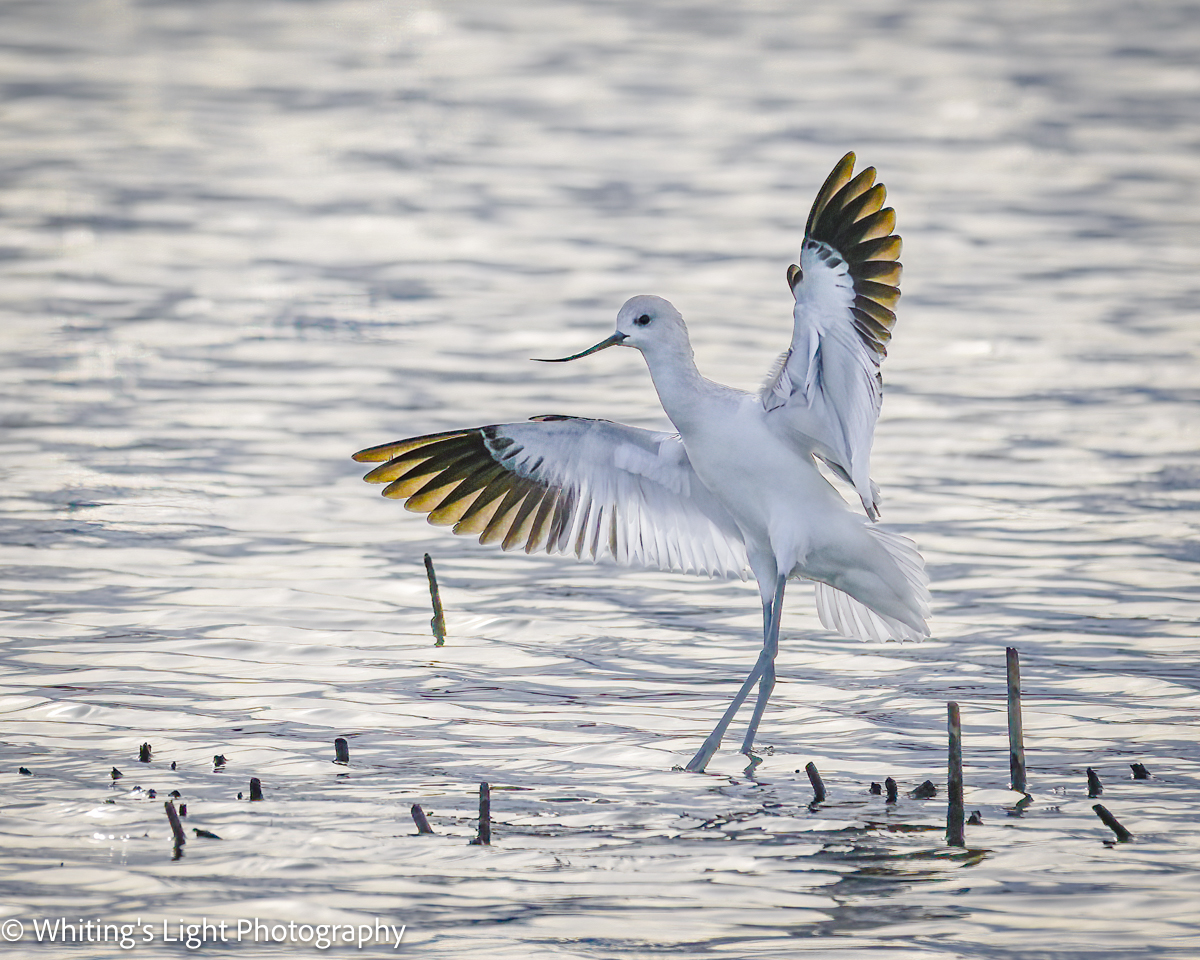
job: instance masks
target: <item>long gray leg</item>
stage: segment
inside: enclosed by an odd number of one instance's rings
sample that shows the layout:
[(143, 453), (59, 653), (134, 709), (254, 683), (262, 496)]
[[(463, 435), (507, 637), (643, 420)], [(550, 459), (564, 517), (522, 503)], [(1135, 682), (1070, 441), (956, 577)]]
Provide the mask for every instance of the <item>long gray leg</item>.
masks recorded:
[(758, 682), (768, 661), (764, 650), (759, 657), (753, 669), (734, 698), (726, 712), (698, 751), (684, 768), (691, 772), (703, 772), (707, 764), (720, 746), (723, 737), (730, 723), (756, 682)]
[(764, 597), (763, 603), (764, 621), (764, 647), (753, 668), (719, 722), (704, 742), (699, 750), (684, 768), (690, 772), (703, 772), (707, 764), (720, 746), (724, 735), (729, 725), (756, 682), (760, 681), (768, 667), (772, 670), (772, 686), (773, 684), (773, 652), (769, 656), (766, 638), (770, 636), (771, 626), (774, 619), (772, 599)]
[(786, 576), (780, 576), (776, 583), (775, 593), (771, 604), (772, 612), (769, 625), (765, 631), (764, 646), (760, 660), (766, 658), (760, 682), (758, 698), (740, 751), (747, 756), (751, 756), (755, 736), (775, 683), (775, 668), (774, 661), (777, 654)]

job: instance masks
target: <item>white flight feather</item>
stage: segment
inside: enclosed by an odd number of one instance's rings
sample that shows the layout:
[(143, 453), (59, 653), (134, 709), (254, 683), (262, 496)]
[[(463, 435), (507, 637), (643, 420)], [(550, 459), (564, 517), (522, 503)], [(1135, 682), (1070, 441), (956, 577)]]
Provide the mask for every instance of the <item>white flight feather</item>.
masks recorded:
[(869, 514), (875, 516), (876, 495), (870, 477), (870, 452), (882, 398), (877, 375), (879, 361), (858, 335), (851, 309), (856, 298), (851, 274), (845, 260), (828, 245), (808, 239), (804, 244), (800, 256), (801, 277), (792, 289), (795, 297), (793, 338), (789, 352), (762, 392), (764, 408), (772, 413), (775, 428), (837, 466), (849, 477)]
[(548, 545), (547, 550), (576, 553), (581, 559), (594, 559), (607, 553), (620, 564), (745, 578), (750, 574), (745, 549), (734, 521), (697, 478), (677, 435), (649, 431), (607, 421), (570, 418), (495, 426), (496, 435), (513, 440), (522, 449), (514, 455), (493, 454), (515, 473), (572, 493), (576, 503), (560, 546)]

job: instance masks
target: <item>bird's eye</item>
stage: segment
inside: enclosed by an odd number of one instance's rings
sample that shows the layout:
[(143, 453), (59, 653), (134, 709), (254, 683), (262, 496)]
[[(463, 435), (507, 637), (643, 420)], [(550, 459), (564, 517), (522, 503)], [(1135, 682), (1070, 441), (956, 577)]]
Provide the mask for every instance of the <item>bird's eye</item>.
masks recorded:
[(644, 326), (650, 323), (651, 319), (649, 315), (644, 314), (633, 320), (634, 324), (640, 326)]

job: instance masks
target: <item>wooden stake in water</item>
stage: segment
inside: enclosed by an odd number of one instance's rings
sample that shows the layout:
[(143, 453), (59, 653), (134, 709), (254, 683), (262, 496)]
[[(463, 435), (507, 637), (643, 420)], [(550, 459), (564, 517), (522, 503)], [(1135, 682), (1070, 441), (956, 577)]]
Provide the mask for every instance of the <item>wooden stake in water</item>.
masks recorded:
[(433, 609), (433, 616), (431, 620), (431, 628), (436, 640), (435, 645), (440, 646), (444, 644), (446, 633), (443, 609), (440, 597), (440, 593), (431, 555), (427, 553), (423, 555), (427, 573)]
[(249, 784), (250, 801), (259, 801), (263, 800), (263, 796), (261, 788), (261, 781), (257, 778), (251, 778)]
[(1115, 818), (1102, 804), (1094, 804), (1092, 808), (1102, 822), (1112, 830), (1118, 841), (1125, 842), (1133, 839), (1133, 835), (1122, 825)]
[(479, 816), (477, 837), (470, 843), (478, 845), (490, 845), (491, 837), (490, 806), (490, 788), (488, 782), (481, 782), (479, 788)]
[(428, 834), (433, 834), (434, 832), (429, 824), (422, 807), (415, 803), (411, 805), (410, 811), (419, 834), (423, 835)]
[(349, 753), (347, 740), (341, 737), (335, 738), (335, 758), (334, 763), (345, 764), (349, 764)]
[(896, 803), (898, 799), (898, 786), (896, 781), (889, 776), (885, 781), (886, 794), (885, 803), (890, 804)]
[(152, 749), (151, 744), (147, 742), (148, 743), (142, 743), (139, 749), (139, 754), (138, 761), (144, 763), (150, 763), (152, 758)]
[(1006, 649), (1007, 671), (1008, 721), (1009, 732), (1011, 789), (1025, 794), (1027, 785), (1021, 709), (1021, 688), (1019, 657), (1016, 648), (1010, 647)]
[(1103, 795), (1103, 787), (1100, 778), (1094, 769), (1087, 767), (1088, 795), (1089, 798), (1095, 798)]
[(822, 779), (814, 762), (810, 762), (806, 764), (805, 769), (814, 793), (813, 804), (825, 802), (826, 792)]
[(167, 800), (164, 804), (165, 809), (174, 837), (176, 848), (180, 847), (186, 843), (185, 835), (173, 801)]
[(961, 847), (965, 847), (961, 723), (959, 704), (950, 701), (947, 705), (948, 713), (948, 799), (946, 836), (948, 845)]

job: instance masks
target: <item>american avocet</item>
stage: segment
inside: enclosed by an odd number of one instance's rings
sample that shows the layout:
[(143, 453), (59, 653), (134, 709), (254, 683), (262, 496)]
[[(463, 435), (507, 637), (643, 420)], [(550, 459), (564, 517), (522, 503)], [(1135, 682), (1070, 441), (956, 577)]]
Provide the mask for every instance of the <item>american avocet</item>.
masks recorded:
[[(869, 457), (883, 389), (878, 369), (891, 333), (901, 268), (894, 210), (883, 206), (886, 193), (871, 167), (853, 176), (853, 152), (838, 163), (816, 196), (798, 263), (786, 273), (795, 300), (793, 340), (759, 393), (749, 393), (706, 380), (698, 373), (681, 313), (659, 296), (634, 296), (621, 307), (612, 336), (577, 354), (547, 363), (572, 361), (612, 346), (634, 347), (643, 353), (664, 410), (678, 433), (659, 433), (602, 420), (557, 416), (445, 432), (375, 446), (353, 455), (359, 461), (388, 461), (366, 474), (366, 481), (388, 484), (382, 494), (482, 542), (595, 560), (606, 553), (619, 563), (716, 575), (756, 577), (764, 611), (763, 650), (733, 701), (686, 769), (703, 771), (755, 682), (760, 690), (741, 750), (748, 756), (772, 689), (785, 584), (789, 578), (814, 580), (821, 623), (845, 636), (873, 640), (927, 637), (928, 596), (923, 561), (911, 540), (878, 526), (878, 490), (869, 475)], [(853, 486), (868, 516), (857, 516), (821, 473), (816, 458)]]

